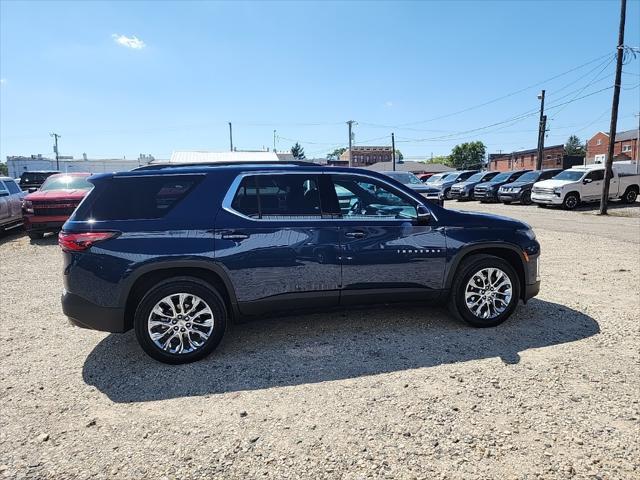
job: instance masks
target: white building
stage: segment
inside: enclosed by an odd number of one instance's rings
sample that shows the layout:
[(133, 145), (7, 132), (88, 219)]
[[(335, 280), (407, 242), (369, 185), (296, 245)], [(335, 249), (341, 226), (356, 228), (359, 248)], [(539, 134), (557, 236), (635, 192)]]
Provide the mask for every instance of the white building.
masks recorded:
[(121, 171), (128, 171), (156, 160), (150, 155), (140, 155), (138, 159), (88, 159), (85, 154), (84, 159), (62, 158), (59, 161), (59, 168), (57, 168), (56, 160), (39, 155), (27, 156), (7, 156), (8, 176), (16, 178), (26, 171), (50, 171), (59, 170), (62, 172), (80, 172), (99, 173)]

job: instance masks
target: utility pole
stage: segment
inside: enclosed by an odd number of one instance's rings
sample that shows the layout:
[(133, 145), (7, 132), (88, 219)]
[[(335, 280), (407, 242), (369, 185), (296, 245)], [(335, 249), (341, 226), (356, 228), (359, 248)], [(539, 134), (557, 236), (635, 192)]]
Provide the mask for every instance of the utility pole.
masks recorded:
[(273, 133), (273, 148), (274, 154), (276, 151), (276, 131), (274, 128)]
[(60, 171), (59, 170), (59, 155), (58, 142), (58, 138), (62, 138), (59, 134), (55, 133), (50, 133), (50, 136), (54, 138), (55, 142), (54, 150), (56, 157), (56, 170)]
[(621, 80), (622, 65), (624, 49), (624, 36), (626, 13), (626, 0), (621, 0), (621, 5), (617, 57), (616, 70), (611, 115), (609, 138), (608, 153), (605, 164), (605, 174), (599, 213), (603, 215), (607, 214), (609, 191), (610, 187), (610, 182), (612, 175), (612, 166), (616, 133)]
[(536, 166), (536, 170), (542, 170), (542, 162), (544, 151), (544, 139), (546, 124), (544, 113), (545, 90), (542, 90), (538, 97), (541, 102), (539, 124), (539, 129), (537, 151)]
[(356, 123), (354, 120), (350, 120), (346, 122), (348, 126), (349, 144), (349, 149), (348, 147), (349, 155), (349, 161), (348, 166), (352, 168), (352, 125)]
[(392, 131), (391, 135), (392, 145), (392, 170), (395, 171), (396, 169), (396, 160), (395, 141), (394, 134)]
[(231, 151), (233, 151), (233, 147), (232, 130), (232, 123), (230, 122), (228, 122), (229, 128), (230, 150)]

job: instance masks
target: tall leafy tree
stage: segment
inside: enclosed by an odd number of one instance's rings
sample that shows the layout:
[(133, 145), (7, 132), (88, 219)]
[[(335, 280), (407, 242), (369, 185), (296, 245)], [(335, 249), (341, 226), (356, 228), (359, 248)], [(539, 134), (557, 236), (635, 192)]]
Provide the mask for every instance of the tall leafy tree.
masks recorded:
[(6, 163), (2, 162), (0, 162), (0, 175), (5, 176), (9, 175), (8, 174), (8, 166)]
[(404, 158), (404, 157), (400, 150), (396, 149), (395, 153), (396, 155), (396, 160), (398, 160), (402, 161)]
[(571, 135), (567, 140), (565, 144), (565, 150), (568, 155), (585, 155), (585, 147), (579, 138), (575, 135)]
[(456, 145), (449, 156), (449, 165), (458, 169), (462, 169), (481, 168), (485, 158), (486, 148), (482, 141), (476, 141), (474, 142), (469, 142)]
[(299, 160), (303, 160), (306, 158), (305, 155), (303, 147), (297, 142), (296, 143), (291, 149), (291, 152), (295, 159)]
[(328, 154), (327, 154), (326, 158), (329, 160), (338, 160), (343, 153), (347, 150), (347, 148), (341, 147), (342, 148), (337, 148), (332, 152)]

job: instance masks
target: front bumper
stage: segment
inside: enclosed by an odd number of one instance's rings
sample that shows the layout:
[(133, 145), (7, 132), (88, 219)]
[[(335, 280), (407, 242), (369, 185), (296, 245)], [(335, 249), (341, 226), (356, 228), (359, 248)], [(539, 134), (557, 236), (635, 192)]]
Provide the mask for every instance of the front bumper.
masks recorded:
[(64, 290), (61, 299), (63, 313), (68, 317), (71, 322), (78, 327), (114, 333), (121, 333), (126, 331), (124, 313), (124, 309), (120, 308), (105, 307), (97, 305), (77, 295), (72, 294)]
[(27, 231), (42, 231), (44, 232), (60, 230), (68, 218), (67, 216), (47, 216), (23, 215), (24, 222), (24, 226)]
[(548, 194), (532, 193), (531, 200), (535, 203), (550, 205), (558, 205), (562, 204), (562, 197), (558, 197), (557, 195), (553, 194)]
[(482, 190), (480, 191), (474, 190), (474, 198), (477, 200), (490, 200), (494, 201), (497, 200), (497, 191), (491, 190)]
[(450, 195), (452, 199), (469, 199), (473, 198), (472, 191), (458, 190), (453, 190), (453, 188), (450, 192)]
[(525, 290), (523, 298), (524, 302), (525, 302), (534, 297), (539, 293), (541, 281), (539, 280), (533, 284), (529, 284), (525, 286)]
[(511, 202), (520, 201), (522, 196), (522, 191), (518, 192), (499, 192), (498, 199), (502, 202)]

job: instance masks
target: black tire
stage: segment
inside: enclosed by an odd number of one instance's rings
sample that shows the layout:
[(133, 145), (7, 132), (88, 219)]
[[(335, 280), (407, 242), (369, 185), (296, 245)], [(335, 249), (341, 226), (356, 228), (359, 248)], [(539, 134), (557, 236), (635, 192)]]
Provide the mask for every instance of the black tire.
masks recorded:
[[(520, 296), (520, 281), (514, 268), (505, 260), (495, 256), (483, 254), (477, 254), (464, 259), (458, 267), (454, 279), (449, 299), (449, 309), (453, 316), (472, 326), (481, 328), (497, 326), (509, 318), (517, 306)], [(510, 300), (506, 308), (500, 313), (492, 318), (482, 318), (470, 310), (465, 301), (465, 291), (468, 283), (472, 277), (485, 268), (498, 268), (507, 275), (512, 286)]]
[(521, 204), (526, 205), (530, 205), (532, 204), (531, 195), (531, 191), (529, 190), (524, 192), (523, 192), (521, 196)]
[(31, 240), (38, 240), (43, 238), (44, 237), (44, 233), (43, 232), (35, 231), (30, 231), (26, 233)]
[(563, 201), (562, 206), (565, 210), (573, 210), (580, 205), (580, 200), (578, 194), (574, 193), (570, 193), (565, 196), (565, 197)]
[[(134, 328), (137, 339), (143, 350), (151, 357), (161, 362), (169, 364), (181, 364), (193, 362), (204, 358), (210, 354), (219, 344), (226, 330), (228, 316), (224, 301), (214, 287), (199, 279), (191, 277), (176, 277), (162, 282), (151, 288), (143, 297), (136, 310), (134, 318)], [(213, 317), (213, 330), (203, 344), (192, 351), (187, 353), (173, 353), (162, 349), (154, 343), (147, 328), (152, 309), (165, 297), (179, 293), (185, 293), (195, 295), (201, 298), (211, 310)], [(167, 333), (176, 326), (167, 328)], [(185, 316), (186, 321), (190, 319)]]
[(451, 190), (449, 189), (447, 189), (443, 192), (443, 196), (445, 200), (451, 200), (452, 198), (451, 194)]
[(632, 187), (628, 187), (624, 194), (622, 198), (623, 203), (628, 204), (632, 204), (636, 201), (638, 194), (638, 192), (636, 188)]

